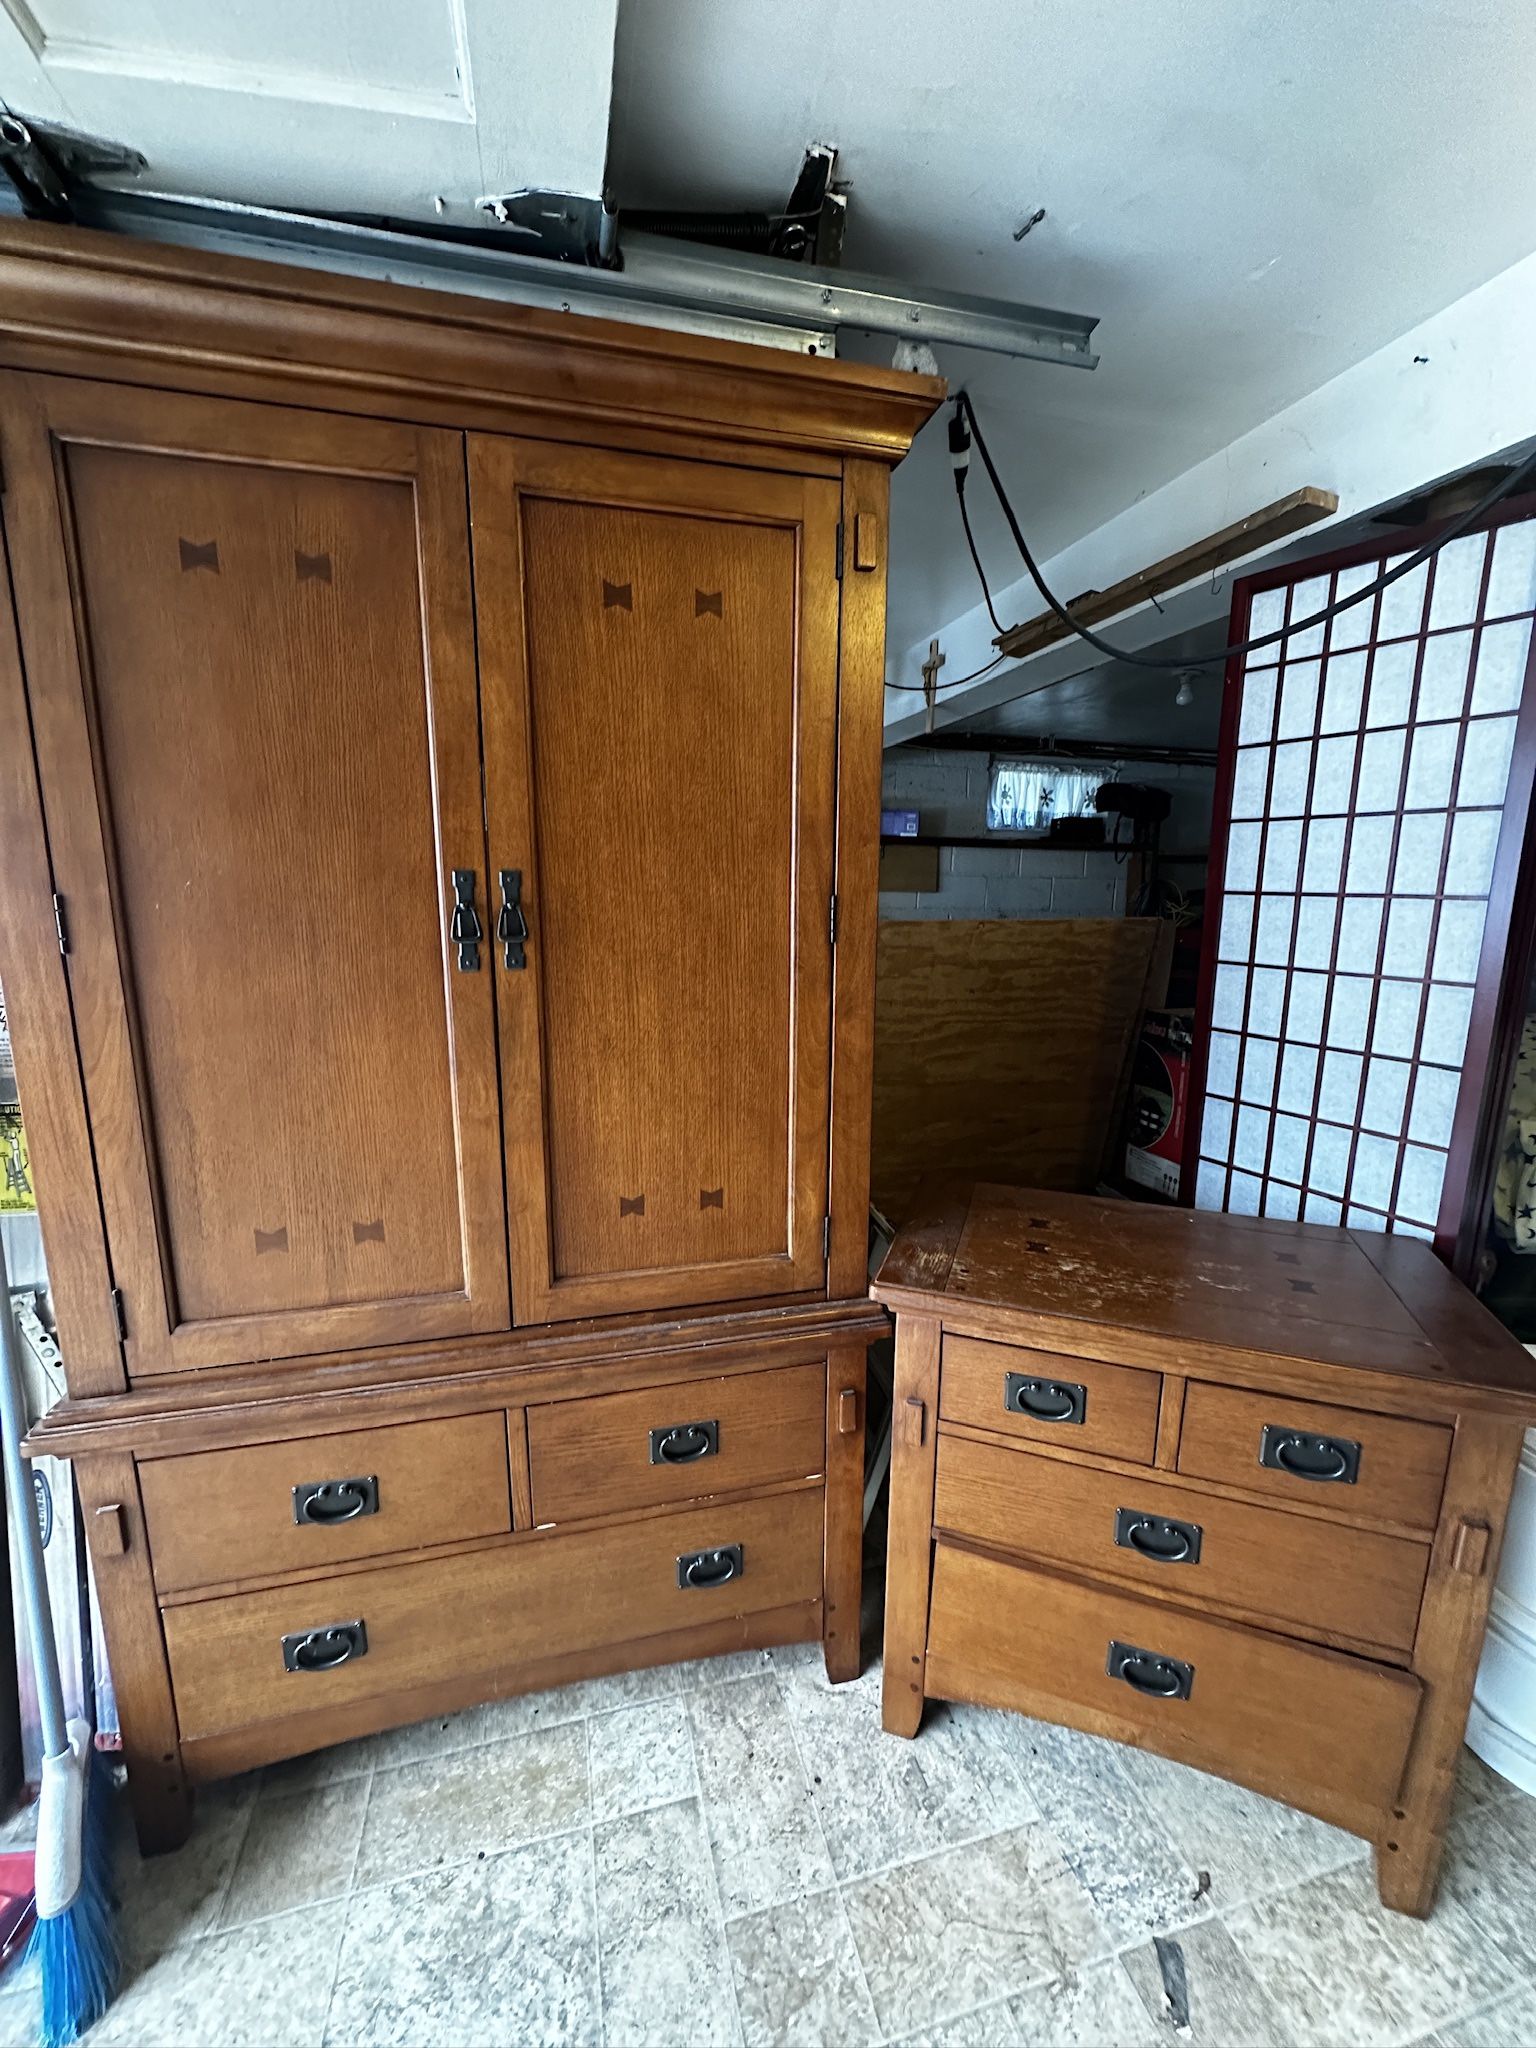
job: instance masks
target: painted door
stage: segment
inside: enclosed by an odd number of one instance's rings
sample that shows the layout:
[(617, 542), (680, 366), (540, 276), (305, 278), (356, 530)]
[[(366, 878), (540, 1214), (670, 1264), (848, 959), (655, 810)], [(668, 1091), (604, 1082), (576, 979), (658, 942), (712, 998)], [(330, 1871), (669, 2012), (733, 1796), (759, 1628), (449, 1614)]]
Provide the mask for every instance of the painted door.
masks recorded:
[(528, 939), (496, 954), (515, 1316), (521, 1322), (825, 1289), (831, 877), (835, 764), (838, 488), (833, 482), (472, 437), (470, 463), (492, 867), (518, 895), (506, 924)]
[(506, 1327), (508, 1303), (489, 954), (447, 937), (459, 895), (487, 900), (462, 441), (446, 432), (55, 380), (8, 377), (0, 387), (10, 540), (30, 701), (111, 1258), (124, 1299), (131, 1376)]

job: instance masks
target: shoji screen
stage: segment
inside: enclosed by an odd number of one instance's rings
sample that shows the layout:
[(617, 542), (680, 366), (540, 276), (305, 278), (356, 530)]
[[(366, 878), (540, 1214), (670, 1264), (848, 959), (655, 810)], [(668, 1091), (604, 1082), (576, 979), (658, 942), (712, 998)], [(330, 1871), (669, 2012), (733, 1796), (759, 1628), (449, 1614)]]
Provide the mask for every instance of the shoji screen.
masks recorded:
[[(1518, 727), (1524, 763), (1527, 719), (1523, 717), (1536, 595), (1536, 522), (1528, 517), (1454, 540), (1428, 564), (1328, 622), (1234, 663), (1228, 671), (1201, 1010), (1205, 1033), (1204, 1099), (1183, 1189), (1197, 1206), (1436, 1235), (1479, 981), (1502, 948), (1485, 926)], [(1374, 554), (1355, 549), (1239, 585), (1232, 637), (1267, 633), (1367, 583), (1421, 544), (1418, 535)]]

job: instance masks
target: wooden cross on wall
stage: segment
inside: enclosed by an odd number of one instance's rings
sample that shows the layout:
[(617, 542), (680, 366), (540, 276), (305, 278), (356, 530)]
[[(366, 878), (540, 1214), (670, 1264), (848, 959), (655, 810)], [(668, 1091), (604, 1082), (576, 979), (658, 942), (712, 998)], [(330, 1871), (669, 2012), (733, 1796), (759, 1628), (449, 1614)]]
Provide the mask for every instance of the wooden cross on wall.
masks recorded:
[(938, 672), (945, 664), (945, 657), (940, 651), (938, 639), (930, 639), (928, 658), (921, 666), (925, 704), (925, 732), (931, 734), (934, 728), (934, 719)]

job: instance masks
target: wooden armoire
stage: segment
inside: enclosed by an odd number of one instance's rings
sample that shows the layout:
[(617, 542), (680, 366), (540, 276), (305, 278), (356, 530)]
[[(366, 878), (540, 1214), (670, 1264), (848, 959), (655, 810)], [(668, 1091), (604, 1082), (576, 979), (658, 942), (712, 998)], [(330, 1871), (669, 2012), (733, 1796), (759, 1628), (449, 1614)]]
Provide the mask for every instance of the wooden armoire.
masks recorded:
[(865, 1290), (888, 472), (943, 394), (939, 380), (18, 222), (0, 228), (0, 467), (9, 600), (0, 611), (0, 957), (70, 1391), (31, 1442), (75, 1460), (142, 1842), (167, 1846), (186, 1831), (190, 1785), (391, 1725), (588, 1675), (746, 1646), (821, 1638), (834, 1679), (857, 1671), (865, 1345), (885, 1324)]

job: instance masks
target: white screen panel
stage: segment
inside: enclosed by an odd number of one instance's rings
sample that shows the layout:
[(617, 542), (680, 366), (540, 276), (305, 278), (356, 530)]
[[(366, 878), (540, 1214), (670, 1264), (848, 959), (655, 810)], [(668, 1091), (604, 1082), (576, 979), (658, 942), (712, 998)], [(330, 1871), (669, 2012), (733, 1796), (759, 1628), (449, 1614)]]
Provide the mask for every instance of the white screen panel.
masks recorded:
[[(1366, 976), (1338, 973), (1333, 977), (1325, 1033), (1328, 1046), (1362, 1051), (1368, 1042), (1374, 982)], [(1370, 953), (1340, 948), (1340, 960), (1363, 960), (1374, 956), (1374, 940)], [(1379, 928), (1381, 906), (1379, 898), (1372, 906), (1375, 924)], [(1350, 906), (1345, 904), (1346, 916)]]
[(1469, 629), (1434, 636), (1426, 641), (1420, 674), (1416, 717), (1420, 721), (1460, 719), (1464, 712), (1473, 635)]
[(1240, 746), (1267, 745), (1273, 737), (1276, 690), (1276, 670), (1255, 670), (1245, 681), (1243, 699), (1238, 726), (1238, 741)]
[(1258, 822), (1239, 823), (1234, 821), (1228, 831), (1224, 885), (1228, 892), (1253, 891), (1258, 879), (1258, 866), (1263, 830)]
[(1307, 822), (1303, 882), (1304, 890), (1337, 894), (1344, 874), (1344, 858), (1346, 819), (1342, 816), (1314, 817)]
[(1321, 665), (1317, 662), (1292, 662), (1287, 663), (1282, 672), (1280, 703), (1275, 735), (1279, 740), (1311, 738), (1318, 729)]
[(1492, 619), (1536, 611), (1536, 521), (1522, 521), (1502, 528), (1496, 534), (1485, 615)]
[(1503, 805), (1516, 722), (1514, 715), (1472, 719), (1468, 724), (1456, 796), (1458, 808)]
[(1408, 641), (1374, 649), (1370, 661), (1365, 724), (1372, 729), (1405, 724), (1409, 715), (1417, 666), (1418, 642)]
[(1301, 865), (1303, 826), (1300, 820), (1271, 820), (1264, 835), (1263, 887), (1266, 892), (1280, 891), (1293, 894), (1298, 888)]
[(1360, 726), (1363, 711), (1366, 658), (1363, 653), (1335, 654), (1327, 662), (1321, 717), (1318, 730), (1323, 734), (1353, 732)]
[(1431, 629), (1467, 624), (1477, 615), (1488, 537), (1479, 531), (1454, 540), (1437, 554), (1434, 563), (1434, 582), (1428, 623)]
[(1531, 620), (1510, 620), (1485, 628), (1481, 637), (1470, 706), (1473, 715), (1517, 710), (1520, 701), (1530, 653)]
[[(1287, 620), (1288, 625), (1306, 620), (1325, 608), (1332, 596), (1331, 577), (1317, 576), (1300, 582), (1292, 587)], [(1283, 645), (1282, 651), (1287, 660), (1295, 661), (1320, 654), (1323, 650), (1325, 627), (1318, 625), (1293, 631)]]
[(1496, 811), (1470, 811), (1458, 815), (1453, 823), (1444, 885), (1448, 894), (1487, 896), (1491, 882), (1502, 814)]
[[(1454, 1127), (1509, 770), (1536, 619), (1536, 519), (1462, 536), (1375, 598), (1262, 654), (1241, 684), (1223, 907), (1212, 916), (1220, 941), (1195, 1199), (1203, 1206), (1434, 1235)], [(1321, 609), (1406, 559), (1404, 550), (1253, 594), (1250, 630), (1271, 630)]]
[[(1396, 820), (1370, 820), (1371, 825), (1397, 825), (1397, 845), (1395, 859), (1391, 864), (1393, 890), (1395, 894), (1433, 895), (1438, 891), (1448, 814), (1442, 811), (1409, 813)], [(1387, 862), (1378, 872), (1386, 872)]]

